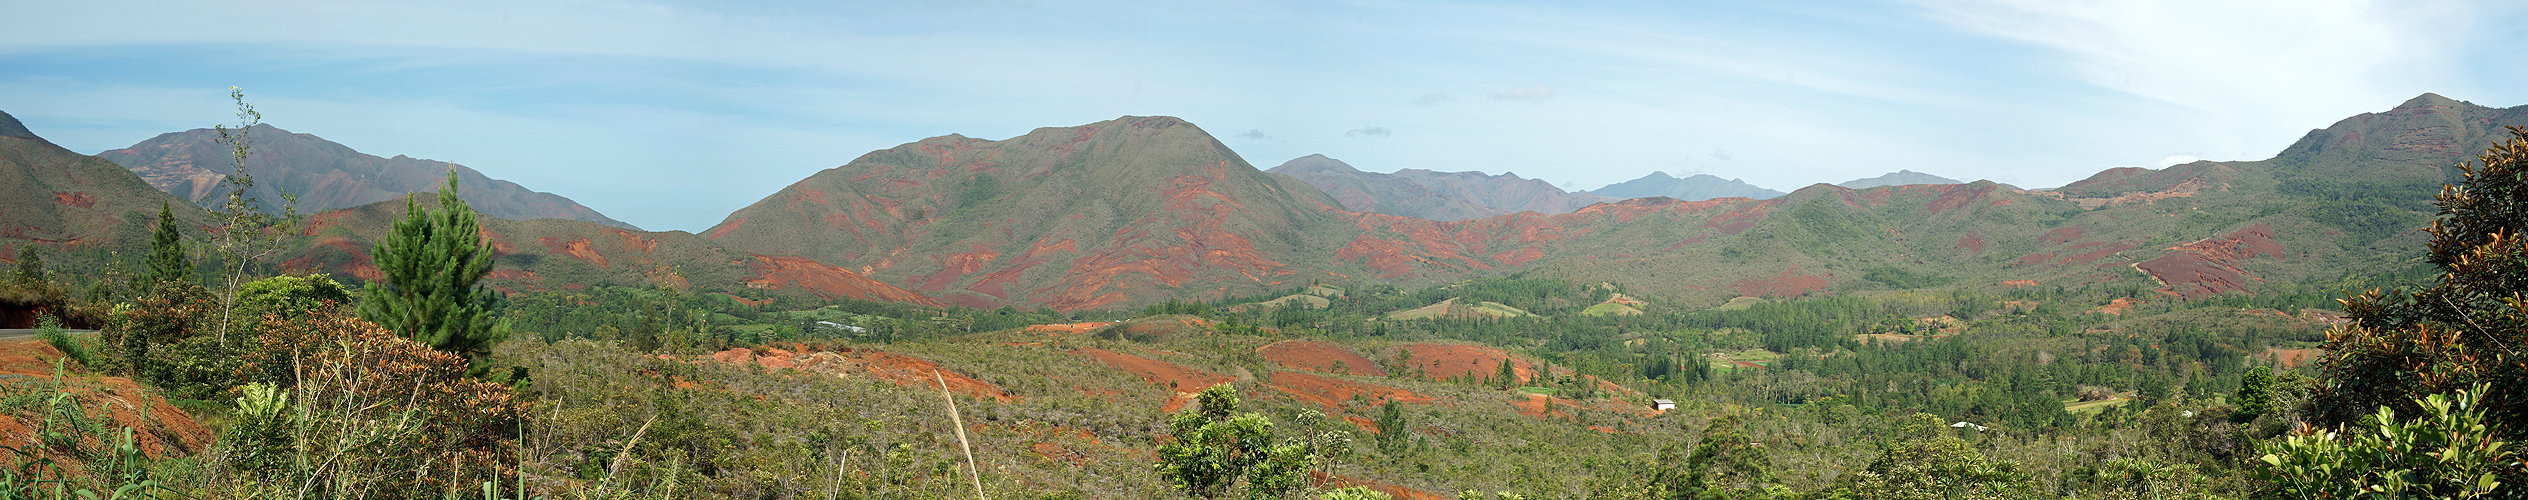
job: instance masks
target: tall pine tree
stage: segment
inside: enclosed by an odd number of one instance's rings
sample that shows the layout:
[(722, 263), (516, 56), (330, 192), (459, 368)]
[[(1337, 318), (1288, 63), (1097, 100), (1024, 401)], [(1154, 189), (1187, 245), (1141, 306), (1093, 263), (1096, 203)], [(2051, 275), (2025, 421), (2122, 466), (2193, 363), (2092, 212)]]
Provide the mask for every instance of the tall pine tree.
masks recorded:
[(194, 266), (187, 254), (186, 246), (177, 221), (172, 212), (170, 203), (162, 201), (162, 207), (152, 239), (151, 252), (147, 260), (148, 274), (142, 276), (142, 282), (134, 284), (136, 289), (153, 289), (159, 283), (170, 281), (192, 281), (194, 277)]
[(440, 209), (433, 213), (408, 196), (406, 216), (372, 249), (372, 256), (383, 277), (365, 287), (359, 310), (361, 317), (406, 337), (443, 351), (466, 356), (473, 365), (468, 374), (482, 375), (486, 355), (507, 333), (494, 323), (500, 300), (496, 292), (478, 282), (492, 270), (492, 252), (481, 236), (475, 212), (457, 196), (458, 182), (455, 171), (450, 172), (445, 186), (435, 195)]

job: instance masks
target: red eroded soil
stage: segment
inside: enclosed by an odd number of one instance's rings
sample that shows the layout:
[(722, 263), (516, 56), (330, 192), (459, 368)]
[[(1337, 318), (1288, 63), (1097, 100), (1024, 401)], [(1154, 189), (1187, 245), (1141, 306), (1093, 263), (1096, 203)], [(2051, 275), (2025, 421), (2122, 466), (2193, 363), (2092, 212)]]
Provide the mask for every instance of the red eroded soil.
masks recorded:
[(1191, 401), (1191, 395), (1211, 386), (1232, 381), (1229, 377), (1199, 369), (1189, 368), (1137, 356), (1087, 347), (1074, 353), (1094, 359), (1121, 370), (1134, 374), (1153, 384), (1174, 392), (1175, 396), (1162, 406), (1161, 412), (1175, 412)]
[(84, 209), (92, 208), (97, 199), (94, 195), (84, 192), (58, 192), (52, 192), (57, 202), (61, 204)]
[(1375, 407), (1390, 401), (1412, 404), (1429, 404), (1437, 401), (1434, 397), (1375, 384), (1341, 379), (1296, 371), (1280, 371), (1273, 374), (1272, 381), (1277, 388), (1301, 400), (1316, 404), (1339, 414), (1355, 396), (1360, 397), (1366, 407)]
[(2064, 257), (2059, 263), (2063, 265), (2086, 264), (2122, 251), (2137, 248), (2141, 242), (2137, 241), (2126, 241), (2109, 244), (2097, 244), (2085, 243), (2081, 246), (2076, 246), (2070, 250), (2076, 251), (2085, 248), (2095, 247), (2095, 249), (2087, 252)]
[(2002, 286), (2011, 287), (2029, 287), (2038, 286), (2039, 282), (2032, 280), (2026, 280), (2009, 280), (1998, 283)]
[(1791, 268), (1769, 277), (1740, 279), (1732, 282), (1729, 285), (1745, 296), (1768, 296), (1780, 298), (1794, 297), (1811, 292), (1826, 289), (1830, 283), (1822, 277), (1806, 275), (1796, 265)]
[(1945, 211), (1965, 206), (1985, 198), (1990, 192), (2000, 187), (1996, 184), (1977, 185), (1969, 184), (1932, 185), (1931, 188), (1941, 191), (1941, 195), (1925, 206), (1932, 215), (1937, 215)]
[(1411, 488), (1346, 476), (1334, 476), (1330, 477), (1319, 471), (1310, 471), (1309, 475), (1314, 486), (1325, 489), (1335, 489), (1353, 487), (1361, 487), (1387, 494), (1394, 500), (1455, 500), (1450, 497)]
[(2210, 296), (2233, 291), (2246, 291), (2250, 282), (2262, 280), (2241, 267), (2239, 262), (2262, 256), (2285, 259), (2285, 249), (2278, 243), (2270, 226), (2259, 224), (2215, 238), (2211, 238), (2175, 247), (2169, 254), (2135, 265), (2166, 286), (2162, 291), (2190, 299)]
[(549, 253), (566, 255), (586, 261), (601, 267), (610, 267), (608, 260), (593, 249), (593, 243), (589, 238), (583, 237), (566, 241), (548, 237), (539, 237), (539, 242)]
[(934, 362), (894, 353), (865, 349), (845, 349), (840, 352), (815, 352), (802, 354), (782, 349), (766, 348), (759, 353), (754, 349), (736, 348), (712, 354), (710, 358), (716, 362), (737, 364), (752, 363), (771, 369), (793, 369), (838, 376), (862, 376), (910, 387), (935, 389), (944, 380), (950, 391), (979, 399), (990, 399), (1005, 403), (1014, 403), (1022, 399), (990, 383), (945, 370)]
[(1974, 232), (1970, 232), (1956, 240), (1955, 249), (1971, 252), (1979, 252), (1987, 247), (1987, 242)]
[(1056, 336), (1077, 334), (1114, 324), (1110, 322), (1084, 322), (1082, 323), (1033, 325), (1027, 327), (1023, 330), (1030, 333), (1037, 333)]
[(1410, 354), (1410, 359), (1405, 361), (1405, 365), (1421, 370), (1424, 376), (1436, 380), (1463, 378), (1478, 380), (1497, 374), (1499, 365), (1503, 359), (1512, 359), (1513, 372), (1523, 382), (1534, 379), (1536, 373), (1533, 366), (1525, 361), (1513, 359), (1506, 352), (1494, 347), (1468, 344), (1447, 344), (1426, 343), (1405, 345), (1404, 350)]
[(2142, 303), (2141, 301), (2131, 298), (2116, 298), (2109, 303), (2098, 307), (2094, 310), (2101, 313), (2113, 315), (2119, 315), (2131, 308)]
[(2082, 238), (2085, 234), (2085, 229), (2080, 226), (2053, 229), (2043, 234), (2039, 239), (2043, 242), (2049, 244), (2058, 244), (2067, 243)]
[(810, 290), (827, 297), (846, 297), (917, 304), (944, 308), (948, 304), (931, 297), (871, 279), (849, 270), (800, 257), (757, 255), (751, 267), (759, 275), (743, 280), (749, 287), (772, 289), (794, 286)]
[(335, 238), (316, 245), (299, 257), (287, 260), (282, 265), (282, 269), (298, 273), (324, 273), (353, 276), (365, 281), (375, 281), (383, 279), (383, 274), (375, 265), (371, 256), (349, 241)]
[(2320, 349), (2290, 349), (2268, 348), (2267, 354), (2286, 368), (2293, 368), (2317, 360), (2323, 355), (2324, 351)]
[[(165, 399), (126, 377), (86, 377), (73, 361), (70, 365), (69, 393), (77, 394), (90, 414), (97, 417), (101, 408), (110, 415), (110, 421), (101, 422), (109, 428), (133, 427), (136, 444), (149, 457), (165, 457), (205, 452), (216, 436), (189, 415), (167, 403)], [(52, 379), (54, 362), (64, 355), (41, 341), (0, 341), (0, 385), (13, 390), (30, 390)], [(0, 445), (31, 451), (48, 448), (33, 439), (35, 422), (6, 414), (0, 414)], [(63, 464), (73, 471), (84, 470), (79, 457), (46, 452), (38, 455)], [(91, 442), (95, 446), (107, 446), (111, 443)], [(31, 459), (36, 457), (12, 457), (18, 459)]]
[(1322, 372), (1372, 376), (1386, 376), (1386, 372), (1370, 360), (1340, 345), (1322, 341), (1283, 341), (1261, 347), (1256, 350), (1264, 358), (1286, 367)]

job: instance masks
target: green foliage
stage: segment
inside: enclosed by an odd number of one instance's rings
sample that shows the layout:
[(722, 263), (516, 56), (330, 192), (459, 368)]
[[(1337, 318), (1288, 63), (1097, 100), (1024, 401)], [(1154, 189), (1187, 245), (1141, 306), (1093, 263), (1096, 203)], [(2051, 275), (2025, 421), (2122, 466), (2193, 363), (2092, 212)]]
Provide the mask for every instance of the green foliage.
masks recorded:
[(58, 318), (48, 315), (41, 315), (38, 321), (38, 331), (35, 338), (62, 352), (71, 359), (78, 361), (84, 367), (96, 367), (99, 359), (90, 339), (82, 336), (73, 336), (60, 326)]
[(2207, 499), (2220, 497), (2211, 494), (2199, 467), (2191, 463), (2169, 464), (2145, 458), (2121, 458), (2106, 461), (2073, 472), (2086, 481), (2088, 492), (2080, 497), (2113, 500)]
[(1774, 481), (1773, 464), (1753, 438), (1744, 432), (1741, 419), (1736, 415), (1723, 415), (1712, 420), (1704, 430), (1703, 438), (1685, 458), (1682, 491), (1671, 493), (1689, 495), (1696, 498), (1747, 498), (1759, 495)]
[(435, 194), (440, 209), (435, 214), (419, 205), (412, 196), (406, 199), (406, 217), (396, 222), (389, 234), (379, 239), (372, 253), (383, 279), (366, 287), (359, 310), (362, 317), (433, 348), (465, 356), (474, 365), (472, 373), (479, 375), (489, 369), (483, 362), (491, 347), (506, 337), (506, 332), (495, 327), (500, 297), (480, 280), (492, 270), (491, 249), (482, 238), (475, 212), (459, 197), (457, 175), (452, 169), (443, 188)]
[(2235, 410), (2232, 419), (2237, 422), (2244, 423), (2253, 421), (2270, 409), (2273, 396), (2273, 375), (2270, 367), (2258, 366), (2251, 369), (2242, 376), (2240, 387), (2234, 397)]
[(17, 265), (15, 275), (16, 282), (22, 286), (32, 286), (41, 284), (47, 281), (47, 275), (44, 269), (41, 256), (33, 244), (28, 244), (21, 247), (17, 252)]
[(1170, 423), (1170, 441), (1157, 448), (1158, 462), (1153, 466), (1159, 475), (1189, 495), (1205, 498), (1219, 498), (1242, 485), (1248, 498), (1276, 498), (1305, 486), (1305, 470), (1316, 460), (1299, 444), (1276, 444), (1273, 421), (1259, 413), (1239, 413), (1240, 403), (1236, 390), (1227, 383), (1204, 389), (1196, 398), (1197, 407), (1175, 414)]
[(1377, 436), (1377, 446), (1381, 451), (1392, 455), (1403, 451), (1412, 432), (1409, 427), (1401, 403), (1390, 399), (1381, 406), (1379, 417), (1375, 421)]
[(243, 395), (235, 400), (236, 406), (231, 427), (222, 433), (221, 441), (233, 450), (232, 467), (252, 477), (268, 477), (285, 472), (298, 465), (291, 460), (297, 457), (290, 452), (299, 428), (298, 413), (292, 410), (289, 401), (290, 393), (272, 384), (259, 382), (243, 386)]
[(2491, 385), (2479, 384), (2470, 390), (2460, 390), (2454, 398), (2439, 394), (2429, 395), (2416, 402), (2423, 414), (2412, 420), (2398, 420), (2395, 409), (2383, 406), (2357, 424), (2337, 431), (2303, 427), (2280, 441), (2259, 444), (2261, 466), (2253, 474), (2272, 485), (2264, 496), (2279, 498), (2432, 498), (2437, 499), (2476, 498), (2494, 494), (2516, 497), (2518, 488), (2500, 489), (2503, 474), (2517, 474), (2521, 466), (2510, 442), (2500, 438), (2505, 432), (2490, 422), (2483, 400)]
[(1882, 266), (1868, 269), (1862, 279), (1883, 284), (1891, 288), (1902, 289), (1931, 288), (1949, 284), (1954, 281), (1949, 278), (1893, 266)]
[(1822, 496), (1827, 498), (1873, 500), (1941, 500), (1971, 500), (2011, 498), (2023, 495), (2030, 486), (2031, 476), (2021, 471), (2016, 463), (1989, 459), (1965, 441), (1947, 433), (1937, 416), (1919, 413), (1914, 415), (1909, 438), (1889, 445), (1863, 470), (1852, 473), (1835, 488)]
[[(462, 357), (407, 340), (372, 324), (327, 309), (268, 324), (240, 370), (252, 373), (283, 373), (287, 375), (248, 386), (238, 401), (237, 423), (219, 444), (236, 460), (230, 462), (235, 496), (309, 495), (338, 498), (406, 498), (468, 494), (483, 482), (499, 476), (516, 460), (516, 435), (526, 408), (507, 386), (465, 377), (468, 364)], [(439, 471), (425, 476), (412, 471)]]
[(151, 239), (151, 251), (146, 260), (147, 271), (132, 288), (140, 290), (154, 288), (156, 284), (169, 281), (194, 282), (194, 265), (187, 251), (185, 241), (169, 205), (163, 202)]
[[(2479, 383), (2490, 384), (2481, 396), (2496, 438), (2517, 442), (2528, 427), (2528, 366), (2528, 299), (2528, 245), (2528, 179), (2528, 129), (2513, 127), (2511, 137), (2489, 149), (2473, 163), (2459, 165), (2462, 180), (2443, 189), (2438, 197), (2439, 217), (2427, 231), (2433, 236), (2424, 260), (2440, 268), (2440, 276), (2427, 286), (2393, 291), (2371, 290), (2345, 301), (2345, 312), (2354, 321), (2329, 333), (2324, 383), (2313, 402), (2313, 421), (2330, 426), (2356, 425), (2380, 408), (2419, 414), (2426, 395), (2454, 393)], [(2528, 474), (2514, 469), (2504, 472), (2504, 482), (2528, 482)]]
[(1325, 491), (1317, 496), (1317, 500), (1391, 500), (1393, 496), (1364, 487), (1349, 487)]

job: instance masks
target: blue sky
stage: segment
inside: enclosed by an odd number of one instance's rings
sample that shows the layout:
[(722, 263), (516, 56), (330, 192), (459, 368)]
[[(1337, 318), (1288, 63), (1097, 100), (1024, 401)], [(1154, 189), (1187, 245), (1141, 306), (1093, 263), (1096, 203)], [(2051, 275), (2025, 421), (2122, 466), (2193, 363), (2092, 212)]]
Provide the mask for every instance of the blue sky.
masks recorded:
[(2267, 158), (2310, 130), (2430, 92), (2495, 108), (2528, 104), (2528, 73), (2515, 53), (2528, 39), (2528, 6), (2502, 1), (2164, 1), (1928, 0), (1873, 2), (1607, 2), (1573, 7), (1542, 2), (1047, 2), (979, 0), (758, 3), (617, 1), (13, 2), (0, 22), (0, 107), (55, 143), (89, 154), (231, 119), (225, 88), (240, 85), (271, 124), (373, 153), (452, 161), (579, 202), (646, 229), (699, 231), (789, 183), (874, 150), (948, 133), (991, 139), (1133, 115), (1177, 115), (1205, 128), (1260, 169), (1319, 152), (1373, 172), (1410, 168), (1516, 174), (1585, 190), (1658, 172), (1720, 175), (1783, 191), (1904, 169), (2041, 188), (2064, 184), (2108, 167)]

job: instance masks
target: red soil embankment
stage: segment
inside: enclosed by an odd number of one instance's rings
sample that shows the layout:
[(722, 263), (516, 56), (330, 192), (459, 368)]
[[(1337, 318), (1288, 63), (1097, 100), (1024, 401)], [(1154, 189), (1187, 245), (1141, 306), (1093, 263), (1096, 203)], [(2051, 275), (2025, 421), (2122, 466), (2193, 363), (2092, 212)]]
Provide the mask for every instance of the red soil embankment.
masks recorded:
[(1231, 378), (1223, 375), (1132, 355), (1099, 349), (1085, 348), (1074, 353), (1098, 360), (1116, 368), (1132, 373), (1155, 385), (1168, 389), (1175, 395), (1160, 408), (1164, 412), (1175, 412), (1191, 402), (1193, 394), (1211, 386), (1229, 382)]
[(1328, 373), (1339, 373), (1370, 376), (1387, 376), (1386, 372), (1366, 357), (1332, 342), (1316, 341), (1283, 341), (1257, 348), (1258, 355), (1286, 367)]
[[(133, 428), (135, 443), (146, 456), (160, 458), (204, 452), (216, 436), (188, 414), (176, 408), (147, 388), (125, 377), (94, 377), (76, 376), (67, 381), (67, 391), (81, 399), (83, 408), (93, 417), (106, 417), (107, 428)], [(42, 341), (0, 341), (0, 385), (12, 390), (29, 390), (40, 384), (53, 382), (54, 362), (65, 355)], [(74, 472), (85, 469), (79, 457), (43, 452), (48, 447), (35, 440), (34, 421), (23, 420), (14, 415), (0, 414), (0, 445), (33, 452), (36, 456), (13, 457), (22, 460), (48, 458)], [(98, 436), (88, 444), (102, 447), (112, 445), (107, 440), (120, 438), (116, 436)], [(80, 375), (77, 365), (72, 361), (69, 375)]]

